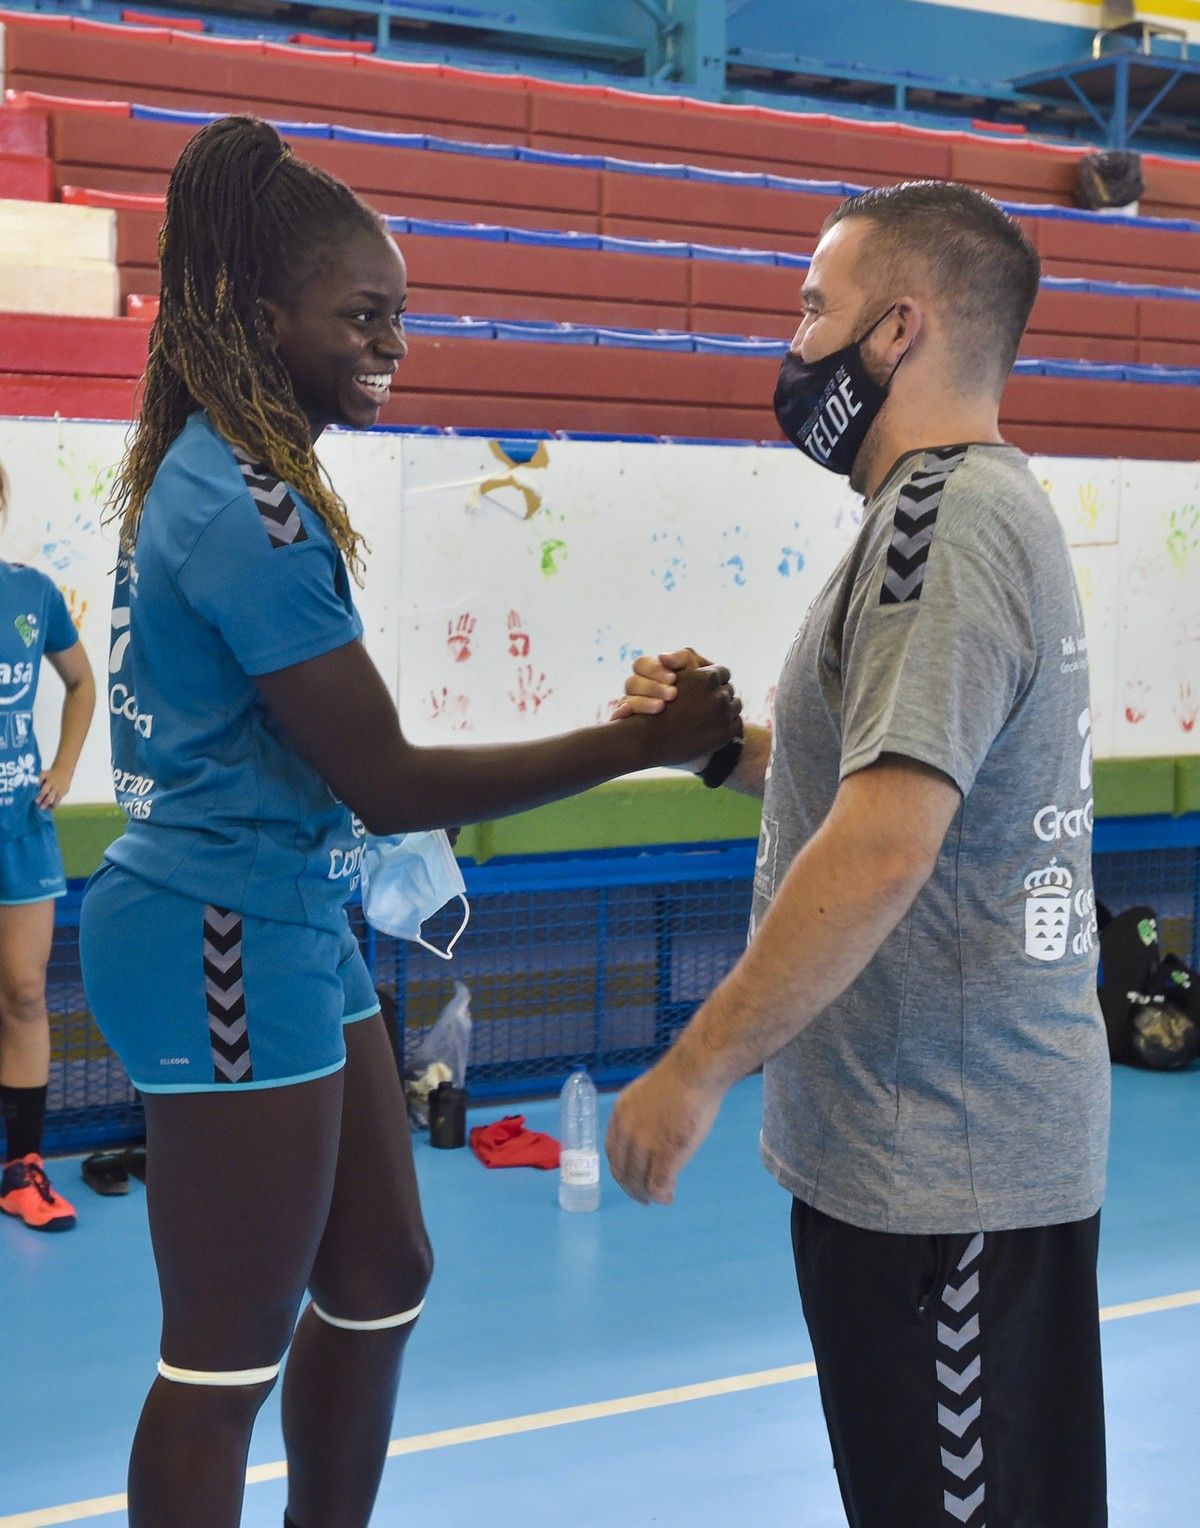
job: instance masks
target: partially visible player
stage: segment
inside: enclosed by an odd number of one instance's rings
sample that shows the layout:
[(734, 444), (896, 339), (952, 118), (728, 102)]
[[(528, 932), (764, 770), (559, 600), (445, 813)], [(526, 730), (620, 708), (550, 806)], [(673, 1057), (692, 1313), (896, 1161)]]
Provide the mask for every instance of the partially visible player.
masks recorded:
[[(36, 1230), (61, 1231), (75, 1226), (74, 1207), (51, 1186), (41, 1154), (49, 1074), (50, 1040), (45, 988), (54, 924), (54, 903), (67, 889), (52, 813), (69, 791), (93, 713), (95, 692), (90, 666), (60, 591), (48, 576), (31, 567), (0, 561), (0, 1107), (6, 1132), (5, 1163), (0, 1181), (0, 1209)], [(59, 747), (49, 768), (43, 771), (32, 716), (44, 656), (65, 684)], [(0, 468), (0, 518), (7, 513), (8, 483)]]

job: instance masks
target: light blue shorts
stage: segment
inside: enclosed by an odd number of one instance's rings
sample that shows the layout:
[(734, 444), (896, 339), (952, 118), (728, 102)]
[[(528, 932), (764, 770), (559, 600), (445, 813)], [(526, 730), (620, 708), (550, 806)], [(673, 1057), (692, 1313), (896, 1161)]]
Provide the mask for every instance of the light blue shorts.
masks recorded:
[(152, 885), (106, 862), (91, 880), (84, 896), (80, 926), (81, 969), (89, 1005), (100, 1029), (138, 1089), (150, 1093), (262, 1089), (307, 1081), (338, 1070), (345, 1063), (344, 1025), (373, 1016), (381, 1007), (349, 922), (340, 933), (256, 918), (205, 904)]
[(35, 806), (30, 812), (31, 830), (15, 838), (0, 838), (0, 905), (18, 905), (35, 903), (65, 896), (67, 889), (64, 869), (52, 815)]

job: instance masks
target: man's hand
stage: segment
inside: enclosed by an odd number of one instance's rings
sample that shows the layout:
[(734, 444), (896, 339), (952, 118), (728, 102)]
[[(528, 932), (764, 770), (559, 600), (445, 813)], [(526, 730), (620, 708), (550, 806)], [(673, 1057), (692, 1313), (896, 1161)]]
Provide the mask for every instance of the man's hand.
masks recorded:
[(709, 666), (709, 660), (702, 657), (691, 647), (661, 655), (656, 658), (645, 656), (635, 661), (633, 674), (627, 679), (625, 686), (626, 699), (615, 709), (612, 719), (617, 720), (634, 715), (655, 715), (661, 713), (667, 704), (678, 697), (677, 675), (691, 669)]
[(725, 1088), (691, 1073), (676, 1048), (667, 1053), (652, 1069), (630, 1085), (619, 1096), (607, 1130), (606, 1149), (613, 1176), (625, 1192), (639, 1203), (671, 1204), (678, 1175), (707, 1136), (723, 1100)]

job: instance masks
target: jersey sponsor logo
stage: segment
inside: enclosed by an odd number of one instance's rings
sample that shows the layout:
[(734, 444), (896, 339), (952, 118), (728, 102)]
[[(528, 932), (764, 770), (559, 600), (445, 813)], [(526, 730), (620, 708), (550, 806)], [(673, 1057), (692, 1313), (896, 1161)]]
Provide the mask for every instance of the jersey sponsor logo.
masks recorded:
[(112, 633), (109, 660), (109, 673), (114, 675), (120, 672), (123, 665), (130, 640), (130, 610), (128, 606), (114, 606), (111, 613), (111, 625)]
[(1040, 840), (1047, 843), (1058, 842), (1064, 838), (1075, 839), (1094, 831), (1094, 801), (1090, 799), (1081, 807), (1064, 810), (1056, 804), (1047, 805), (1038, 811), (1033, 820), (1034, 831)]
[(13, 759), (0, 761), (0, 790), (13, 791), (26, 787), (40, 785), (40, 775), (35, 754), (27, 751)]
[(15, 618), (13, 624), (24, 645), (28, 648), (33, 646), (37, 639), (38, 631), (38, 620), (35, 613), (30, 612), (25, 614), (18, 614)]
[(11, 747), (21, 747), (28, 743), (32, 734), (32, 712), (12, 712), (10, 719), (11, 731)]
[(13, 705), (27, 694), (32, 686), (34, 674), (34, 666), (32, 662), (20, 661), (13, 664), (0, 661), (0, 689), (14, 688), (14, 693), (10, 695), (0, 695), (0, 705)]
[(155, 789), (155, 782), (153, 778), (117, 768), (113, 770), (114, 793), (118, 796), (146, 797)]
[(366, 844), (347, 850), (335, 848), (330, 851), (330, 865), (327, 879), (333, 881), (347, 879), (360, 876)]
[[(1094, 832), (1094, 802), (1090, 796), (1082, 806), (1065, 810), (1054, 804), (1046, 805), (1036, 813), (1033, 820), (1034, 832), (1041, 841), (1048, 843), (1058, 842), (1064, 838), (1074, 839)], [(1081, 791), (1091, 790), (1093, 775), (1093, 745), (1090, 707), (1085, 707), (1077, 717), (1076, 728), (1082, 743), (1078, 774), (1079, 787)]]
[(122, 682), (112, 685), (109, 692), (109, 709), (112, 714), (121, 716), (130, 722), (138, 734), (147, 739), (151, 736), (153, 725), (153, 714), (140, 712), (137, 705), (136, 697)]

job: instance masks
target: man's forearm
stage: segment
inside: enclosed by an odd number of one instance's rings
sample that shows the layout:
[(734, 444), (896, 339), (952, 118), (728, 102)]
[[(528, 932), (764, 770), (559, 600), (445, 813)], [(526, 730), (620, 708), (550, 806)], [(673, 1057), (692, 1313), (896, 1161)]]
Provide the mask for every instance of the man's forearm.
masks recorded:
[(761, 800), (764, 794), (767, 770), (770, 762), (772, 735), (770, 728), (746, 725), (744, 730), (743, 747), (738, 764), (726, 782), (726, 786), (738, 792)]
[(753, 1071), (794, 1038), (859, 975), (906, 914), (928, 876), (930, 866), (889, 849), (872, 848), (862, 833), (827, 824), (797, 857), (745, 954), (691, 1021), (677, 1043), (678, 1061), (697, 1076), (724, 1088)]

